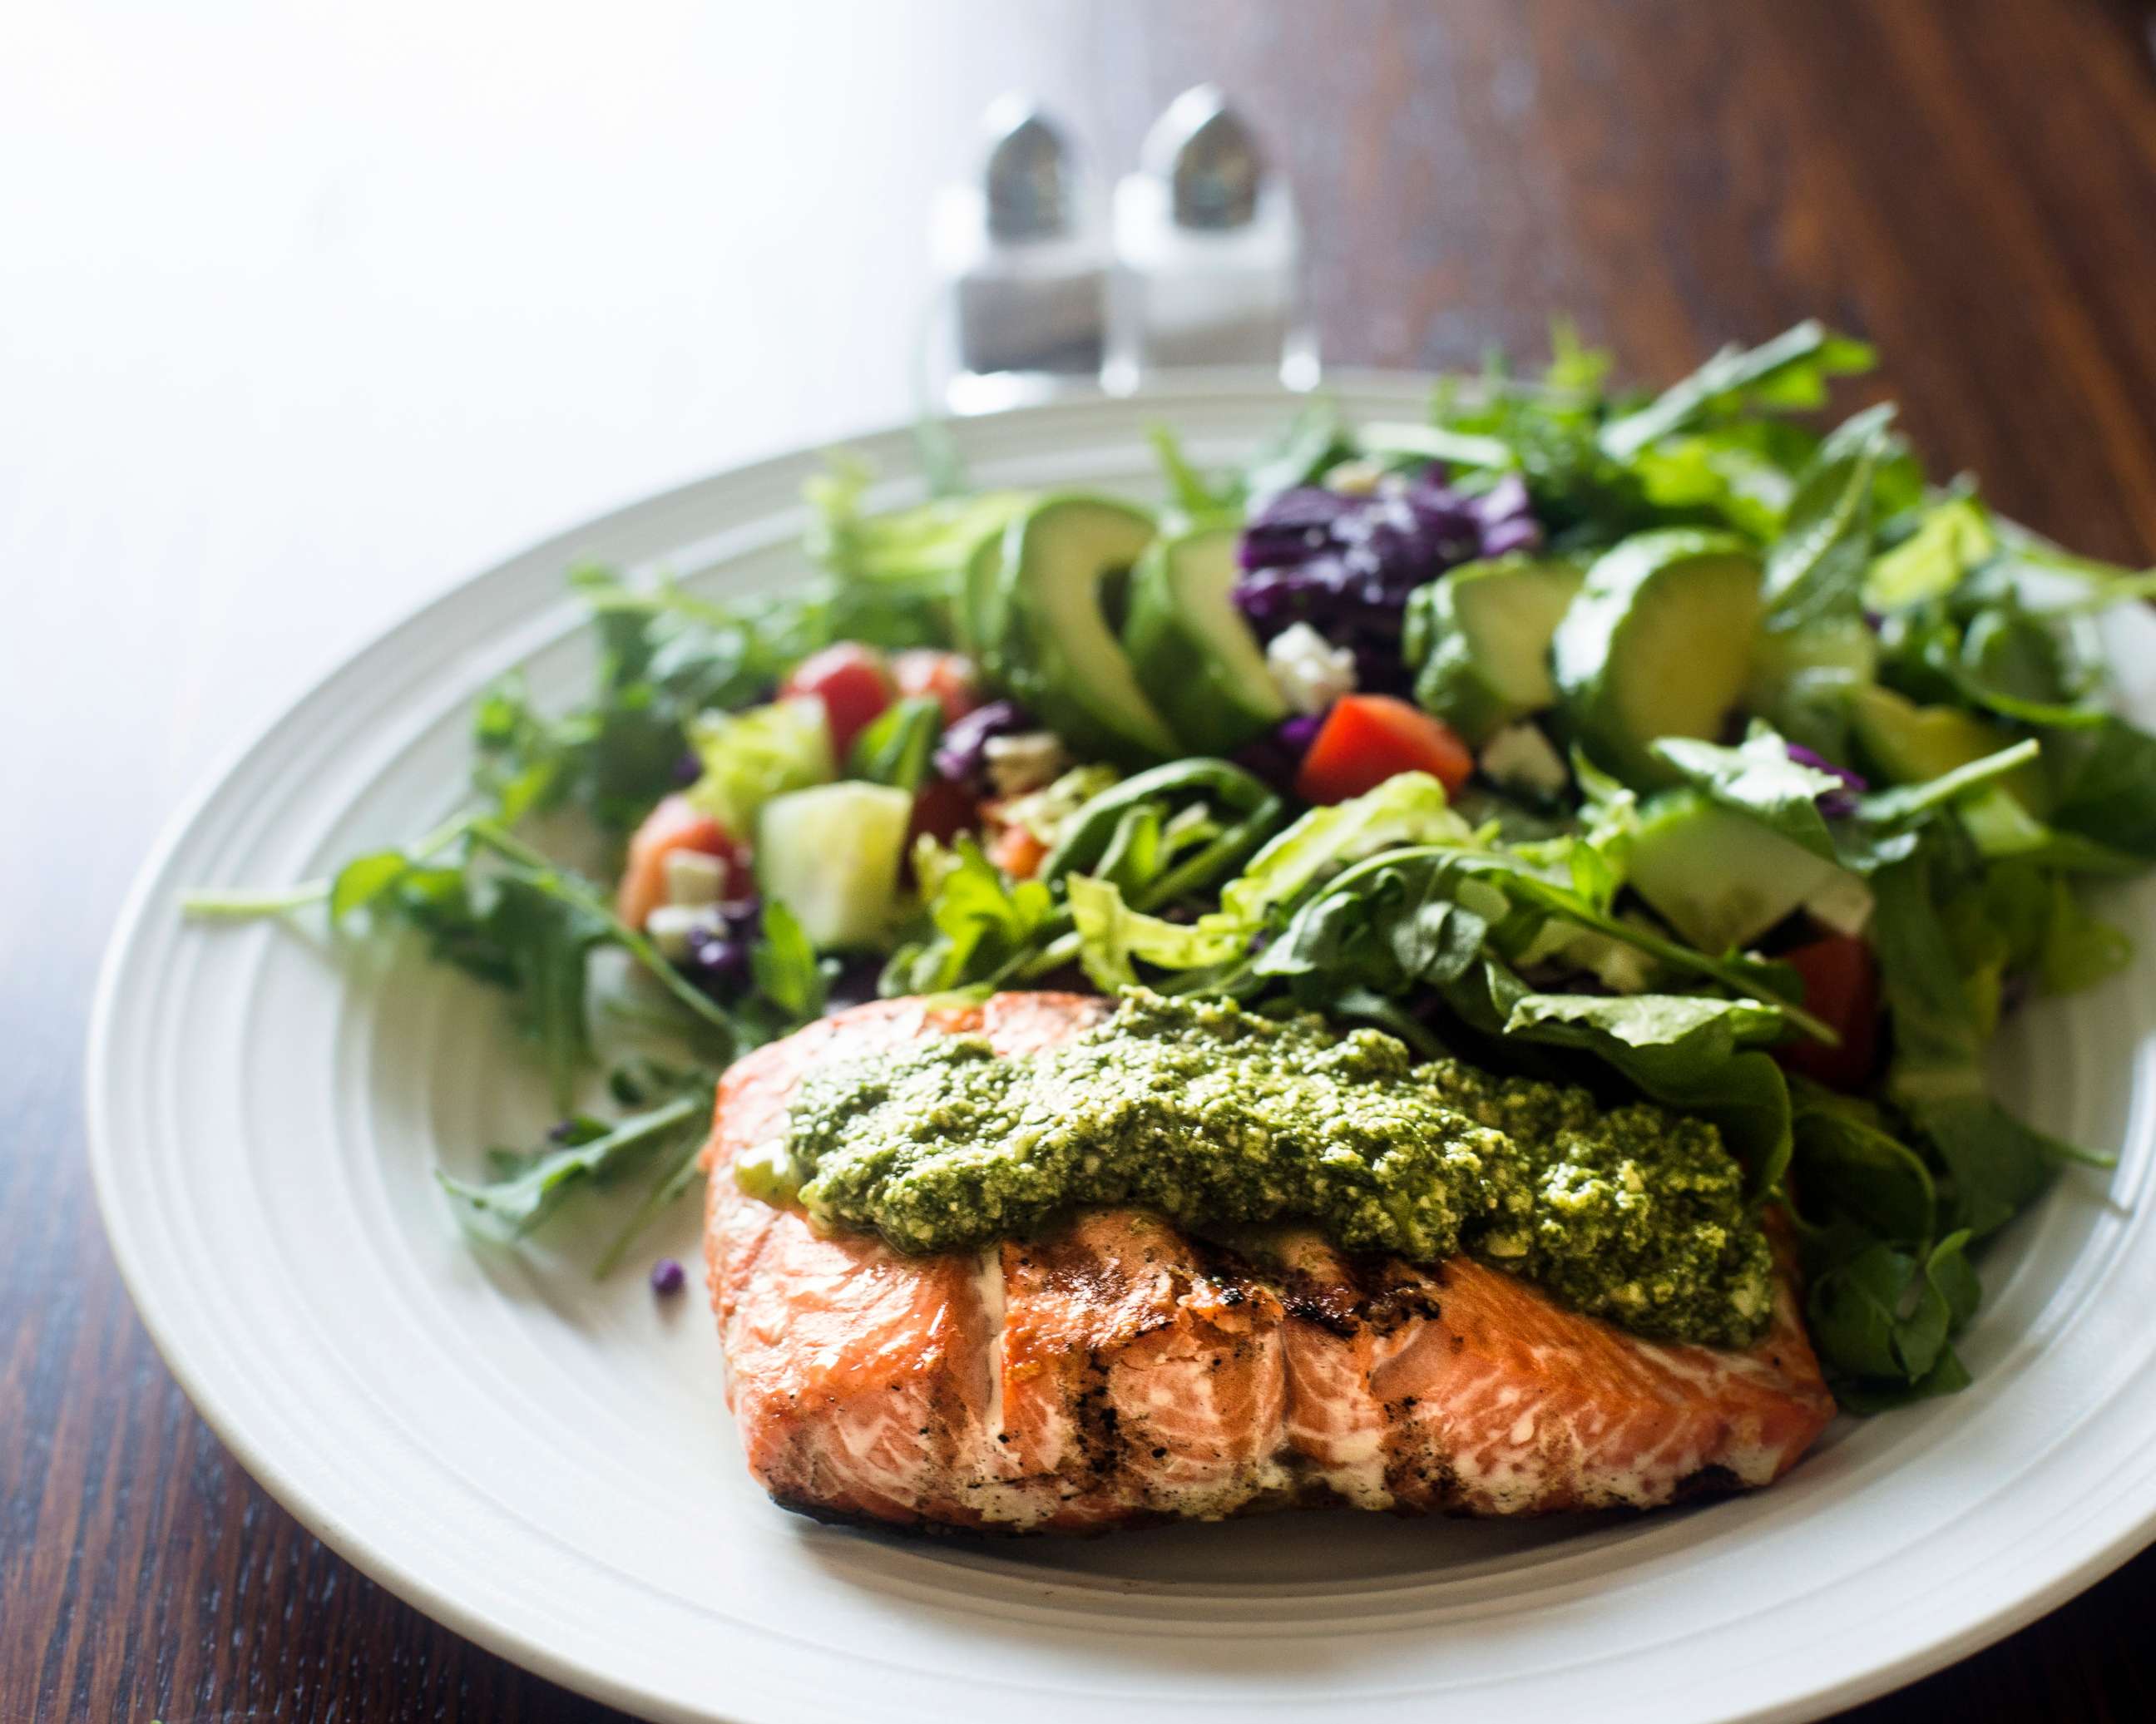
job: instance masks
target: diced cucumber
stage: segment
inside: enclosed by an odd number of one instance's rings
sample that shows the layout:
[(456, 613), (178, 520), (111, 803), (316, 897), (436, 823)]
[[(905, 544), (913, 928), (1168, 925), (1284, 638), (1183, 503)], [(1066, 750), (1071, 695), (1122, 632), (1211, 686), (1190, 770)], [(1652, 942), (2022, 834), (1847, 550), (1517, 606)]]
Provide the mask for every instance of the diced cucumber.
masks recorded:
[(1661, 793), (1644, 805), (1630, 853), (1629, 883), (1686, 941), (1714, 955), (1746, 946), (1810, 900), (1836, 902), (1845, 871), (1778, 834), (1754, 818), (1715, 803), (1701, 793), (1687, 788)]
[[(1851, 730), (1861, 754), (1861, 764), (1871, 773), (1895, 785), (1923, 782), (2012, 746), (2018, 738), (2004, 726), (1956, 707), (1918, 705), (1887, 687), (1868, 686), (1853, 691), (1849, 707)], [(2033, 762), (2003, 777), (2000, 783), (2026, 808), (2040, 816), (2048, 809), (2050, 798), (2041, 768)]]
[(1604, 553), (1589, 568), (1584, 587), (1554, 632), (1550, 664), (1576, 738), (1604, 767), (1638, 785), (1670, 783), (1672, 772), (1650, 753), (1648, 744), (1664, 736), (1715, 739), (1743, 689), (1754, 653), (1762, 610), (1762, 567), (1746, 541), (1733, 536), (1683, 528), (1635, 534)]
[(1002, 548), (998, 636), (1002, 644), (1000, 675), (1020, 700), (1076, 748), (1127, 759), (1166, 757), (1176, 752), (1174, 737), (1146, 694), (1105, 612), (1103, 592), (1111, 577), (1132, 569), (1156, 532), (1153, 519), (1143, 511), (1112, 499), (1070, 494), (1046, 499), (1011, 525)]
[(1232, 601), (1239, 531), (1221, 526), (1156, 541), (1142, 554), (1133, 573), (1122, 641), (1142, 686), (1185, 750), (1201, 754), (1229, 754), (1286, 716), (1288, 709), (1270, 675), (1257, 638)]
[(839, 951), (875, 946), (888, 933), (896, 906), (901, 861), (912, 813), (913, 798), (896, 788), (844, 781), (781, 795), (763, 804), (757, 824), (756, 864), (759, 889), (766, 898), (783, 900), (792, 911), (818, 951)]
[(1558, 695), (1549, 668), (1551, 638), (1583, 586), (1583, 573), (1570, 563), (1515, 556), (1465, 565), (1415, 593), (1410, 599), (1409, 657), (1420, 662), (1414, 691), (1418, 702), (1478, 747), (1504, 726), (1553, 706)]

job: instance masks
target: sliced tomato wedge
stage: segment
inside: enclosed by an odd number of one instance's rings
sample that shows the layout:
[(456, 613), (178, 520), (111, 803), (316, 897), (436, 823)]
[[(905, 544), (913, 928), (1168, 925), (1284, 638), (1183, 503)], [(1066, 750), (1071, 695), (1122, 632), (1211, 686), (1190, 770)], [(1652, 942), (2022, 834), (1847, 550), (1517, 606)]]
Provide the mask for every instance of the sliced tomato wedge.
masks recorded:
[(915, 649), (896, 653), (891, 662), (891, 675), (899, 695), (910, 698), (933, 697), (942, 703), (945, 723), (953, 722), (981, 705), (976, 669), (970, 659), (961, 654), (932, 649)]
[(781, 698), (812, 695), (821, 700), (825, 708), (834, 757), (842, 766), (856, 736), (893, 702), (897, 690), (889, 666), (880, 651), (859, 643), (840, 642), (815, 653), (797, 664), (780, 685)]
[(630, 839), (626, 865), (618, 889), (616, 912), (621, 921), (633, 928), (641, 928), (653, 911), (667, 901), (665, 859), (677, 850), (696, 850), (721, 859), (727, 865), (726, 897), (740, 896), (748, 888), (747, 868), (742, 848), (717, 821), (696, 807), (685, 794), (674, 794), (664, 799), (648, 815)]
[(1427, 772), (1442, 781), (1448, 793), (1455, 793), (1473, 772), (1473, 756), (1452, 728), (1406, 701), (1389, 696), (1365, 695), (1345, 696), (1332, 706), (1301, 762), (1296, 783), (1296, 793), (1311, 803), (1333, 804), (1364, 793), (1390, 777), (1411, 770)]
[(1861, 1090), (1874, 1075), (1877, 1060), (1880, 998), (1876, 959), (1868, 942), (1851, 935), (1832, 934), (1779, 954), (1779, 960), (1796, 969), (1804, 983), (1803, 1007), (1831, 1027), (1841, 1039), (1835, 1047), (1809, 1039), (1786, 1043), (1773, 1050), (1784, 1067), (1834, 1089), (1847, 1091)]

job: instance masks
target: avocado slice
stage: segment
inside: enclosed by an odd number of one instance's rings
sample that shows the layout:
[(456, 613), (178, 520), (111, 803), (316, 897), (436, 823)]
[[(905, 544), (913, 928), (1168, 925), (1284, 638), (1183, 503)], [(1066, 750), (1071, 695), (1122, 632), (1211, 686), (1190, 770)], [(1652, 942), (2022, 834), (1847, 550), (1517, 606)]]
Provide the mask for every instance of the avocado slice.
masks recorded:
[(988, 536), (977, 546), (965, 565), (958, 610), (959, 628), (966, 647), (984, 675), (1000, 679), (1003, 613), (1003, 553), (1006, 533), (999, 532)]
[[(2004, 726), (1953, 706), (1918, 705), (1892, 690), (1874, 685), (1852, 692), (1849, 707), (1851, 731), (1865, 766), (1872, 774), (1896, 784), (1922, 783), (2014, 745), (2017, 736)], [(2041, 767), (2034, 762), (1999, 781), (2030, 812), (2041, 816), (2049, 808), (2050, 798)]]
[(1714, 739), (1745, 688), (1763, 610), (1761, 565), (1746, 541), (1731, 534), (1666, 528), (1624, 539), (1596, 560), (1553, 637), (1551, 665), (1567, 718), (1578, 742), (1604, 767), (1637, 786), (1666, 786), (1675, 775), (1647, 747), (1662, 736)]
[(1768, 710), (1784, 690), (1800, 679), (1830, 677), (1851, 685), (1871, 683), (1876, 676), (1879, 656), (1878, 639), (1860, 618), (1830, 618), (1798, 629), (1763, 632), (1758, 640), (1750, 668), (1744, 704), (1748, 711)]
[(1505, 726), (1555, 705), (1558, 693), (1549, 668), (1551, 638), (1584, 584), (1584, 572), (1573, 564), (1517, 555), (1462, 565), (1410, 597), (1407, 655), (1419, 664), (1414, 692), (1419, 705), (1446, 722), (1476, 748)]
[(1799, 846), (1753, 818), (1716, 803), (1697, 790), (1686, 788), (1660, 793), (1644, 805), (1630, 854), (1629, 883), (1665, 921), (1694, 947), (1715, 955), (1748, 945), (1791, 913), (1815, 899), (1833, 900), (1860, 883), (1837, 865)]
[(1176, 752), (1174, 737), (1147, 696), (1107, 617), (1104, 601), (1111, 579), (1129, 572), (1155, 536), (1155, 521), (1147, 511), (1114, 499), (1075, 494), (1047, 498), (1010, 524), (1000, 551), (999, 599), (988, 619), (997, 628), (998, 673), (1016, 695), (1072, 747), (1125, 759), (1163, 757)]
[(1239, 530), (1224, 526), (1153, 541), (1133, 570), (1122, 643), (1142, 685), (1185, 749), (1201, 754), (1228, 754), (1284, 719), (1289, 714), (1255, 633), (1232, 603)]

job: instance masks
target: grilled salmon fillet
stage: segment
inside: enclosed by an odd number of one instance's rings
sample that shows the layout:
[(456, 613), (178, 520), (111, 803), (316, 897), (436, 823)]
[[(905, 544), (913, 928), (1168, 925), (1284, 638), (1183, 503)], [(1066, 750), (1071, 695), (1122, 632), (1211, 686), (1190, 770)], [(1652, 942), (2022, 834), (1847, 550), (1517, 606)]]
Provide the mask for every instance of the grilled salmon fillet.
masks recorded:
[(1796, 1462), (1835, 1414), (1784, 1270), (1766, 1338), (1742, 1352), (1652, 1342), (1558, 1306), (1528, 1284), (1462, 1256), (1430, 1265), (1342, 1255), (1314, 1232), (1282, 1231), (1269, 1238), (1262, 1263), (1193, 1238), (1152, 1214), (1128, 1209), (1084, 1211), (1041, 1237), (963, 1253), (909, 1258), (865, 1234), (819, 1235), (802, 1212), (749, 1198), (725, 1172), (732, 1156), (781, 1137), (798, 1080), (817, 1060), (947, 1033), (980, 1034), (1006, 1054), (1053, 1044), (1100, 1019), (1111, 1003), (1070, 993), (1004, 993), (977, 1006), (885, 1000), (839, 1013), (742, 1059), (722, 1079), (708, 1148), (707, 1276), (728, 1362), (727, 1393), (752, 1475), (783, 1505), (824, 1516), (998, 1531), (1087, 1531), (1329, 1501), (1405, 1513), (1515, 1514), (1664, 1504), (1691, 1491), (1765, 1485)]

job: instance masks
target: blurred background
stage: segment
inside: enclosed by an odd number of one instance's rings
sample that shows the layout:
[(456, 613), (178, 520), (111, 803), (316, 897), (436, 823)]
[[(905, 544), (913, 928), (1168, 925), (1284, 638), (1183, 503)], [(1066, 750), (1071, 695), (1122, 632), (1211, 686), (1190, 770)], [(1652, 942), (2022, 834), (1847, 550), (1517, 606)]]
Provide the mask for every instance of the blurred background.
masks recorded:
[[(937, 187), (978, 174), (983, 108), (1016, 89), (1049, 107), (1101, 184), (1133, 167), (1146, 131), (1178, 91), (1209, 80), (1237, 104), (1300, 205), (1306, 310), (1327, 364), (1460, 368), (1496, 346), (1538, 362), (1559, 313), (1641, 383), (1666, 382), (1726, 339), (1757, 340), (1810, 315), (1870, 337), (1935, 472), (1976, 468), (2002, 511), (2095, 555), (2146, 564), (2156, 549), (2156, 77), (2145, 8), (2114, 0), (1828, 0), (1734, 8), (1678, 0), (1476, 0), (1323, 7), (1229, 0), (552, 7), (497, 0), (381, 0), (362, 8), (233, 1), (12, 0), (0, 10), (0, 1718), (599, 1716), (435, 1629), (327, 1555), (241, 1475), (162, 1373), (110, 1271), (81, 1170), (76, 1071), (94, 962), (129, 875), (190, 782), (360, 639), (443, 585), (577, 520), (733, 461), (911, 417), (937, 285), (928, 228)], [(2132, 1569), (2057, 1621), (1928, 1690), (1974, 1716), (2084, 1714), (2066, 1699), (2156, 1579)]]

